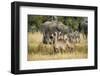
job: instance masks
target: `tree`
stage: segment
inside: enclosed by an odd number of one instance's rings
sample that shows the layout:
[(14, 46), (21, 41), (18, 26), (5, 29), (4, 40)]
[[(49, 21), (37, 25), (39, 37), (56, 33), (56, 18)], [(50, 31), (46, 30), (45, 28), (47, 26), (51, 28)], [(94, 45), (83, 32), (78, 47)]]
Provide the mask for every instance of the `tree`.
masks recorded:
[[(84, 17), (80, 17), (66, 16), (56, 16), (54, 17), (55, 16), (48, 16), (44, 15), (46, 16), (38, 15), (28, 15), (28, 31), (35, 31), (33, 32), (38, 31), (39, 31), (41, 27), (41, 25), (47, 21), (52, 21), (50, 22), (54, 21), (62, 22), (65, 26), (68, 26), (72, 28), (74, 30), (72, 31), (79, 30), (79, 26), (80, 28), (83, 23)], [(56, 17), (56, 20), (55, 19), (55, 17)]]
[(35, 26), (34, 29), (36, 31), (38, 31), (40, 27), (43, 22), (44, 17), (43, 16), (39, 16), (29, 15), (28, 18), (28, 27), (30, 31), (34, 25)]

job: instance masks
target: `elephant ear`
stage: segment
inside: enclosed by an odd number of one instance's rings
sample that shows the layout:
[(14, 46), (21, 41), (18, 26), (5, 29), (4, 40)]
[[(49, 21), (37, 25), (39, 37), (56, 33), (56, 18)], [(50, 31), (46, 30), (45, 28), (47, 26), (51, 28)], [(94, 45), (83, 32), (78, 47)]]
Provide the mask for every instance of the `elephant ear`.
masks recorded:
[(47, 21), (42, 24), (41, 25), (41, 32), (44, 32), (48, 27), (49, 24), (50, 26), (51, 22), (49, 21)]

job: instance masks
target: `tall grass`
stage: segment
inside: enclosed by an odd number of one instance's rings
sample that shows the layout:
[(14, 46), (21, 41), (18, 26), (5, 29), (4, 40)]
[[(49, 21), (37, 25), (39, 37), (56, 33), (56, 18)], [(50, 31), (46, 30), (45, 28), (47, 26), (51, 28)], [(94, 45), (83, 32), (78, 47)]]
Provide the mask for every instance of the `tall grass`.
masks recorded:
[(53, 45), (48, 45), (50, 44), (46, 45), (48, 44), (43, 44), (42, 41), (43, 36), (42, 33), (38, 32), (34, 32), (36, 33), (28, 33), (28, 59), (29, 61), (34, 60), (47, 60), (62, 59), (75, 59), (79, 58), (77, 59), (82, 58), (87, 58), (88, 57), (88, 53), (87, 40), (81, 40), (81, 42), (75, 45), (75, 48), (71, 53), (70, 50), (67, 49), (62, 52), (56, 53), (54, 51)]

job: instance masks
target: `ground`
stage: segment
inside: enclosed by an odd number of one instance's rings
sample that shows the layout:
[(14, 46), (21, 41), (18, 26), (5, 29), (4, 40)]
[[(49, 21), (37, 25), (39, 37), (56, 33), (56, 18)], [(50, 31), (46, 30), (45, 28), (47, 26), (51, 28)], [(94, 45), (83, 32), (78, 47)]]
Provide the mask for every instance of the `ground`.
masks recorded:
[(28, 55), (27, 59), (28, 61), (43, 60), (51, 60), (66, 59), (84, 59), (88, 57), (88, 52), (87, 48), (88, 50), (87, 46), (88, 48), (87, 44), (87, 40), (85, 39), (81, 39), (81, 42), (76, 44), (75, 45), (75, 49), (71, 52), (70, 53), (67, 49), (64, 53), (59, 53), (53, 54), (54, 52), (53, 47), (51, 45), (47, 45), (42, 43), (42, 37), (43, 37), (42, 33), (39, 32), (31, 33), (29, 31), (28, 36)]

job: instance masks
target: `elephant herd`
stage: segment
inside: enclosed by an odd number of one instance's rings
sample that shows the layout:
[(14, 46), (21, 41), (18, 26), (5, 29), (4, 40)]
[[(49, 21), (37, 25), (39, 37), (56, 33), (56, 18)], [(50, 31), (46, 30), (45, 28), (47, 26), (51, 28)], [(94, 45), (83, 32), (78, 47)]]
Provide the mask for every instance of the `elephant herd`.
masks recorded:
[(43, 26), (42, 33), (43, 31), (43, 42), (44, 44), (48, 44), (53, 45), (54, 49), (55, 52), (59, 52), (60, 49), (60, 51), (63, 50), (67, 50), (65, 49), (71, 50), (69, 51), (75, 50), (75, 45), (76, 43), (80, 43), (81, 39), (80, 34), (82, 33), (83, 36), (84, 34), (87, 39), (87, 25), (82, 26), (84, 25), (80, 26), (79, 26), (78, 30), (74, 30), (70, 27), (69, 26), (65, 26), (63, 23), (55, 21), (49, 22), (50, 21), (46, 22), (45, 22)]
[(71, 51), (75, 50), (75, 43), (80, 43), (80, 39), (81, 41), (80, 37), (80, 33), (78, 31), (65, 33), (61, 31), (52, 31), (54, 32), (45, 31), (43, 34), (43, 42), (44, 44), (48, 44), (53, 45), (55, 53), (56, 52), (61, 52), (63, 51), (61, 50), (66, 51), (67, 48), (70, 52)]

